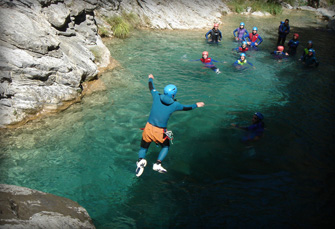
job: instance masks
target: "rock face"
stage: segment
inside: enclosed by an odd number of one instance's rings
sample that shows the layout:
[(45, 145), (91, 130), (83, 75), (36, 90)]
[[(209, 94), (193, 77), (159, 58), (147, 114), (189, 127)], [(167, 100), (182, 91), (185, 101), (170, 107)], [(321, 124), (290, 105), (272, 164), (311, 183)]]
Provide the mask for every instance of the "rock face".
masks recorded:
[(95, 228), (90, 217), (85, 209), (75, 202), (69, 199), (38, 191), (22, 187), (10, 185), (0, 184), (0, 228), (57, 228), (61, 229), (68, 228)]
[(107, 0), (102, 0), (103, 8), (101, 8), (100, 13), (108, 17), (112, 15), (114, 10), (122, 9), (127, 12), (132, 12), (138, 15), (144, 22), (149, 20), (148, 27), (158, 29), (189, 29), (212, 28), (214, 22), (219, 22), (222, 15), (230, 12), (229, 8), (224, 4), (222, 0), (208, 0), (204, 1), (200, 0), (171, 0), (167, 1), (159, 0), (119, 0), (117, 3), (109, 4)]
[[(63, 106), (67, 101), (73, 101), (81, 95), (81, 83), (96, 78), (98, 73), (98, 67), (106, 67), (110, 62), (110, 52), (103, 44), (100, 37), (97, 33), (96, 15), (108, 16), (120, 15), (123, 11), (137, 14), (145, 24), (152, 28), (165, 29), (180, 29), (211, 28), (214, 22), (218, 22), (223, 13), (229, 12), (228, 7), (220, 0), (195, 1), (183, 0), (160, 1), (155, 0), (45, 0), (2, 0), (0, 4), (0, 127), (20, 122), (42, 111), (56, 110)], [(92, 49), (99, 50), (101, 56), (95, 59)]]
[(23, 0), (19, 1), (3, 0), (0, 4), (0, 127), (22, 121), (28, 116), (44, 110), (56, 109), (63, 105), (64, 101), (72, 101), (80, 95), (82, 82), (95, 78), (98, 73), (98, 67), (95, 58), (90, 49), (99, 46), (102, 51), (107, 53), (107, 57), (103, 61), (103, 65), (108, 64), (110, 54), (108, 50), (102, 43), (97, 33), (97, 26), (94, 19), (94, 10), (97, 6), (97, 1), (79, 1), (45, 0), (33, 1)]

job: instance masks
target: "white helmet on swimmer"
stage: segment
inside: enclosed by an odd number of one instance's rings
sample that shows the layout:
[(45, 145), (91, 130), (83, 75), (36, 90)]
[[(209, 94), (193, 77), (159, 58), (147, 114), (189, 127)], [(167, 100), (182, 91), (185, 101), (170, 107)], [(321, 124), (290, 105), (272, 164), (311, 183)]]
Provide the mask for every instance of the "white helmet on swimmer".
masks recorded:
[(177, 92), (177, 87), (175, 85), (171, 84), (167, 85), (164, 89), (164, 95), (166, 95), (172, 98), (174, 98)]

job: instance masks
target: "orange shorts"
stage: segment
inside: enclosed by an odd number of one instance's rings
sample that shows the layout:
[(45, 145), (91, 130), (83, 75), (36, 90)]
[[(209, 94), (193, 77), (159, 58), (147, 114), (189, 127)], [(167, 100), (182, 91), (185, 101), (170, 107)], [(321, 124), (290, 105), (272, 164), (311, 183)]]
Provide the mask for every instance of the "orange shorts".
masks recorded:
[(154, 126), (147, 122), (147, 123), (143, 131), (142, 136), (143, 140), (148, 143), (153, 141), (156, 143), (162, 143), (165, 141), (164, 137), (164, 132), (165, 132), (163, 128), (161, 128)]

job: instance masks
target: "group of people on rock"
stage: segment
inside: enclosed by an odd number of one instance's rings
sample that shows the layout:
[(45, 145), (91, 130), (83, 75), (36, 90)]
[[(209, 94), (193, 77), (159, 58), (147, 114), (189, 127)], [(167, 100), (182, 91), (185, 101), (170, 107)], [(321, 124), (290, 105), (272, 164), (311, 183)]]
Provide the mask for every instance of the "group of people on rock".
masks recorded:
[[(153, 102), (150, 114), (147, 122), (143, 130), (139, 153), (135, 172), (137, 177), (141, 176), (147, 164), (145, 157), (151, 143), (154, 142), (162, 147), (156, 162), (153, 165), (153, 170), (162, 173), (168, 172), (162, 165), (162, 161), (166, 156), (173, 138), (172, 131), (167, 131), (167, 123), (172, 113), (176, 111), (189, 111), (206, 105), (202, 102), (198, 102), (190, 105), (184, 105), (176, 101), (175, 97), (177, 93), (177, 87), (171, 83), (164, 88), (164, 92), (162, 95), (155, 89), (153, 81), (154, 77), (151, 73), (148, 77), (148, 84), (149, 90), (153, 98)], [(251, 49), (258, 50), (259, 45), (264, 41), (258, 33), (258, 28), (254, 26), (250, 34), (245, 27), (245, 23), (241, 22), (239, 27), (233, 31), (234, 39), (242, 43), (239, 48), (232, 49), (240, 53), (240, 58), (232, 65), (239, 66), (246, 64), (253, 65), (246, 60), (246, 52)], [(294, 33), (292, 38), (288, 43), (288, 51), (284, 53), (284, 46), (287, 36), (290, 32), (289, 20), (288, 19), (280, 23), (278, 30), (277, 50), (270, 53), (278, 57), (283, 57), (292, 56), (296, 54), (299, 43), (299, 34)], [(249, 126), (241, 126), (234, 123), (230, 126), (245, 130), (249, 133), (242, 139), (244, 142), (257, 140), (262, 137), (265, 127), (263, 114), (259, 112), (253, 113), (252, 124)], [(319, 62), (316, 59), (312, 41), (309, 41), (300, 59), (303, 63), (309, 66), (318, 66)], [(217, 43), (222, 41), (222, 34), (219, 28), (219, 24), (215, 23), (213, 28), (205, 34), (206, 39), (211, 43)], [(208, 51), (202, 51), (202, 58), (192, 61), (201, 61), (205, 67), (211, 69), (219, 74), (219, 70), (214, 64), (214, 62), (220, 62), (209, 57)]]

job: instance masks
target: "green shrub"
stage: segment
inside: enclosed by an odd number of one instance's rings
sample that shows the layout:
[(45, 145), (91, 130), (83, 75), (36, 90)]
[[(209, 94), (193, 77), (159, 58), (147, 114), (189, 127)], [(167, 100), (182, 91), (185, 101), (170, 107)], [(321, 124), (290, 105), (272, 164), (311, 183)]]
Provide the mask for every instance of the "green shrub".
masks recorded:
[(111, 26), (112, 31), (114, 32), (114, 36), (118, 37), (119, 38), (124, 38), (128, 36), (131, 27), (129, 23), (122, 18), (118, 16), (113, 16), (115, 17), (108, 18), (107, 21)]
[(122, 14), (122, 18), (131, 25), (132, 28), (138, 28), (140, 25), (140, 20), (138, 16), (134, 13), (127, 13), (123, 12)]
[(110, 34), (109, 30), (106, 28), (102, 26), (98, 26), (98, 34), (102, 37), (108, 37)]

